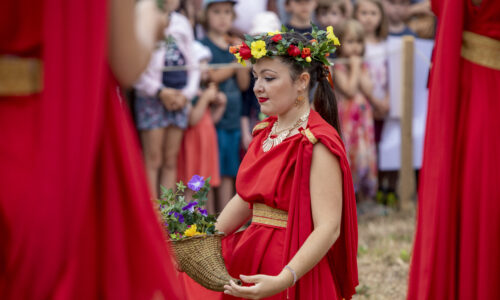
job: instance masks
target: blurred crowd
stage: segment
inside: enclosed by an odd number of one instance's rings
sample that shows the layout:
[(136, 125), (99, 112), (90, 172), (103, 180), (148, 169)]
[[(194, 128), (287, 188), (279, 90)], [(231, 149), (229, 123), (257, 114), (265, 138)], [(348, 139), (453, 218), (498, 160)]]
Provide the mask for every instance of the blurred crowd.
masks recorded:
[(169, 20), (164, 30), (164, 37), (158, 44), (147, 69), (135, 84), (130, 96), (130, 104), (141, 141), (150, 188), (154, 197), (158, 197), (162, 186), (173, 189), (178, 180), (188, 181), (195, 174), (209, 178), (214, 191), (209, 195), (208, 210), (212, 213), (219, 212), (235, 193), (234, 184), (240, 161), (251, 141), (253, 125), (267, 117), (259, 111), (259, 104), (253, 93), (253, 80), (250, 68), (234, 64), (235, 58), (228, 50), (231, 45), (240, 44), (245, 35), (279, 31), (283, 25), (300, 33), (312, 32), (312, 23), (323, 29), (331, 25), (342, 43), (334, 57), (329, 57), (335, 63), (331, 70), (341, 120), (342, 136), (347, 149), (360, 213), (371, 210), (377, 202), (386, 204), (396, 199), (397, 172), (378, 171), (377, 149), (385, 119), (390, 111), (387, 37), (408, 35), (432, 40), (435, 29), (435, 19), (430, 10), (430, 0), (241, 0), (237, 1), (197, 0), (165, 0), (161, 4)]

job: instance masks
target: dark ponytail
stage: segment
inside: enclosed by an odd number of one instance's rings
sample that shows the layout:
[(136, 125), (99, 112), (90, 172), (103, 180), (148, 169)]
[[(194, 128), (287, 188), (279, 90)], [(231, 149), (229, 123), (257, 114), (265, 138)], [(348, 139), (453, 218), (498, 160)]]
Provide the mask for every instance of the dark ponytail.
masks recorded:
[(315, 109), (321, 116), (321, 117), (336, 129), (340, 136), (342, 136), (341, 131), (339, 119), (337, 101), (334, 93), (329, 81), (324, 75), (320, 75), (317, 81), (318, 83), (314, 96), (313, 104)]

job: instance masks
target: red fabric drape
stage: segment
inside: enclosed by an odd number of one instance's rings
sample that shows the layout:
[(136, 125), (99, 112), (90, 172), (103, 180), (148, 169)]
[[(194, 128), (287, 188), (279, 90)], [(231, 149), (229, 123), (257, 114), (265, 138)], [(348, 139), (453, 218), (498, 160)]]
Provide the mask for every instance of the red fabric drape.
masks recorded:
[(410, 275), (408, 299), (500, 299), (500, 291), (497, 285), (500, 279), (500, 190), (497, 173), (500, 162), (499, 118), (500, 72), (462, 59), (460, 53), (463, 31), (467, 30), (500, 40), (500, 1), (483, 0), (481, 6), (475, 8), (469, 0), (436, 0), (431, 2), (439, 21), (431, 76), (424, 156), (420, 182), (417, 227)]
[[(341, 229), (340, 235), (327, 255), (329, 266), (319, 264), (299, 280), (295, 286), (290, 289), (290, 299), (319, 299), (318, 295), (314, 296), (317, 279), (324, 272), (332, 272), (333, 276), (341, 295), (345, 299), (350, 299), (355, 292), (355, 288), (358, 284), (357, 261), (357, 245), (358, 241), (357, 228), (357, 217), (353, 184), (344, 146), (338, 134), (330, 126), (326, 125), (317, 112), (311, 111), (308, 126), (314, 136), (334, 154), (339, 160), (342, 172), (343, 184), (343, 195)], [(313, 146), (305, 137), (301, 143), (298, 155), (294, 179), (298, 182), (293, 182), (289, 211), (289, 220), (286, 233), (284, 265), (290, 261), (305, 241), (314, 228), (310, 203), (310, 192), (309, 185)]]
[[(0, 240), (2, 244), (0, 263), (0, 299), (152, 299), (154, 295), (162, 295), (167, 299), (183, 299), (183, 294), (176, 283), (177, 278), (149, 194), (136, 138), (128, 116), (120, 101), (119, 89), (110, 72), (107, 62), (107, 2), (98, 0), (55, 0), (33, 1), (24, 0), (0, 14), (34, 14), (38, 16), (41, 36), (17, 37), (39, 39), (41, 52), (36, 54), (43, 59), (44, 73), (43, 93), (25, 97), (3, 97), (0, 101), (0, 127), (7, 140), (0, 147), (0, 165), (5, 166), (0, 172), (0, 180), (12, 185), (2, 185), (0, 193)], [(17, 48), (2, 48), (2, 53), (18, 55)], [(33, 45), (28, 41), (17, 45)], [(21, 18), (18, 22), (29, 19)]]

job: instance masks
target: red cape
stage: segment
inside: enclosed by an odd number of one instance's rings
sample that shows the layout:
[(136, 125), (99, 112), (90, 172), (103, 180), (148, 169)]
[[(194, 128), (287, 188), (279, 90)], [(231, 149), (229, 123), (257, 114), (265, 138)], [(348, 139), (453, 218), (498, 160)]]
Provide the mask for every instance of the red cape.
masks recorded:
[[(324, 272), (332, 272), (334, 280), (338, 285), (341, 295), (345, 299), (350, 299), (355, 292), (355, 288), (358, 284), (357, 261), (357, 248), (358, 244), (356, 204), (352, 178), (343, 143), (336, 130), (324, 121), (317, 112), (311, 110), (309, 118), (309, 129), (317, 140), (327, 147), (339, 159), (343, 180), (343, 195), (341, 229), (339, 237), (327, 254), (329, 265), (329, 270), (322, 270), (319, 265), (302, 277), (290, 291), (290, 299), (314, 299), (315, 278)], [(290, 202), (288, 223), (285, 244), (287, 256), (284, 260), (284, 265), (290, 261), (313, 230), (314, 226), (312, 218), (309, 183), (313, 149), (314, 144), (304, 137), (300, 146), (294, 177), (297, 182), (293, 183), (294, 188)]]
[(500, 275), (500, 188), (498, 184), (498, 173), (500, 146), (498, 136), (500, 103), (497, 98), (500, 93), (500, 71), (484, 67), (461, 58), (462, 33), (467, 30), (500, 41), (500, 0), (483, 0), (480, 6), (475, 7), (470, 0), (432, 0), (432, 8), (439, 20), (430, 80), (429, 100), (423, 162), (419, 186), (417, 225), (409, 281), (408, 299), (500, 299), (498, 284)]

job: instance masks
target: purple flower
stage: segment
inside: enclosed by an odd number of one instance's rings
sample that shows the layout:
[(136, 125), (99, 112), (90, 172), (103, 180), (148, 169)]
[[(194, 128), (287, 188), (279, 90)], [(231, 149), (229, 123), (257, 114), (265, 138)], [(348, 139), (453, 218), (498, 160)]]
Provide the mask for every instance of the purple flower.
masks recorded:
[(188, 183), (188, 187), (192, 190), (196, 192), (198, 192), (203, 186), (205, 182), (203, 177), (202, 177), (198, 175), (194, 175)]
[(195, 206), (199, 203), (195, 201), (194, 201), (192, 202), (191, 202), (187, 205), (182, 208), (183, 211), (189, 210), (191, 212), (195, 211), (194, 210), (194, 206)]
[(177, 212), (174, 213), (175, 218), (177, 218), (180, 223), (183, 223), (184, 221), (184, 216), (181, 214)]
[(198, 209), (201, 214), (206, 217), (208, 215), (207, 210), (200, 208)]

